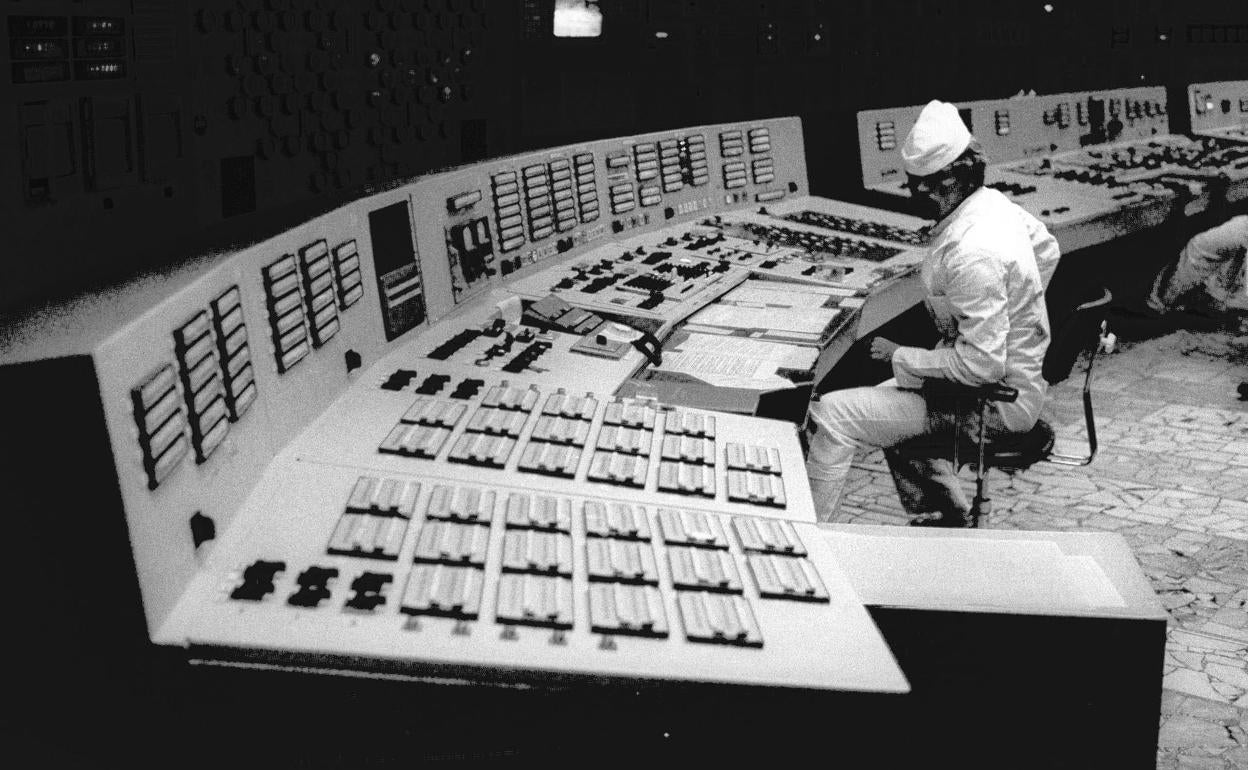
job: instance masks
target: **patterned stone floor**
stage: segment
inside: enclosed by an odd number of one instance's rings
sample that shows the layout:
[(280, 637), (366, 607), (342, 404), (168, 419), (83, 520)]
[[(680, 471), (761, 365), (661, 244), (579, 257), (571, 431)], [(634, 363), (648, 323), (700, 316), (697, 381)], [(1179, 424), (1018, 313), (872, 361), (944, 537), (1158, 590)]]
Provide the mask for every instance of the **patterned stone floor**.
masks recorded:
[[(1100, 454), (1086, 469), (1040, 464), (1012, 478), (994, 472), (991, 478), (995, 511), (987, 525), (993, 528), (1115, 531), (1125, 537), (1170, 614), (1157, 768), (1248, 768), (1248, 402), (1238, 401), (1236, 386), (1248, 378), (1248, 337), (1221, 332), (1196, 333), (1182, 330), (1153, 339), (1121, 343), (1117, 352), (1097, 360), (1093, 389)], [(856, 461), (838, 515), (838, 521), (905, 525), (906, 520), (880, 452)], [(1052, 390), (1046, 415), (1059, 434), (1058, 448), (1080, 453), (1085, 439), (1080, 393), (1082, 377), (1074, 377)]]

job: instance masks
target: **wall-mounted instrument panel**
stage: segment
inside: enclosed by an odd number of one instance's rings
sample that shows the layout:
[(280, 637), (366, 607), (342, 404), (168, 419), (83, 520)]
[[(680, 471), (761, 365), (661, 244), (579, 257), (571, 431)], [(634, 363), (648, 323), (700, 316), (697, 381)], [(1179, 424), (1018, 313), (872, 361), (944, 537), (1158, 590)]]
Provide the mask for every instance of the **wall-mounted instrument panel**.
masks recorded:
[[(983, 146), (990, 163), (999, 163), (1075, 149), (1089, 145), (1148, 138), (1170, 133), (1165, 89), (1161, 87), (1141, 87), (1101, 91), (1078, 92), (969, 102), (958, 105), (964, 122)], [(864, 188), (904, 194), (905, 174), (900, 155), (901, 146), (924, 105), (860, 111), (857, 116), (860, 155)]]
[(0, 300), (34, 299), (67, 285), (84, 285), (63, 270), (117, 279), (144, 265), (168, 265), (167, 244), (202, 238), (221, 244), (273, 233), (273, 217), (306, 216), (359, 195), (369, 186), (383, 185), (484, 154), (487, 140), (483, 119), (492, 86), (488, 73), (490, 10), (483, 0), (435, 2), (262, 2), (258, 0), (205, 0), (191, 4), (135, 3), (113, 0), (72, 3), (36, 0), (11, 5), (0, 19), (8, 53), (0, 93), (8, 108), (0, 120), (0, 175), (11, 181), (0, 195), (9, 241), (18, 250), (55, 255), (65, 263), (45, 260), (14, 264), (14, 279), (0, 289)]
[(1188, 105), (1192, 133), (1201, 136), (1247, 140), (1248, 136), (1244, 129), (1248, 124), (1248, 81), (1241, 80), (1190, 84), (1187, 89)]
[[(327, 655), (421, 671), (459, 666), (483, 678), (508, 670), (897, 692), (907, 685), (869, 619), (813, 533), (813, 508), (794, 425), (614, 396), (678, 321), (767, 266), (736, 263), (711, 249), (795, 250), (733, 236), (713, 217), (795, 202), (798, 227), (918, 254), (918, 222), (884, 223), (862, 210), (853, 222), (836, 220), (806, 193), (800, 122), (787, 118), (616, 139), (479, 163), (373, 194), (241, 251), (203, 256), (178, 270), (29, 318), (6, 332), (3, 376), (41, 418), (22, 431), (101, 431), (118, 484), (113, 513), (125, 516), (150, 636), (162, 644), (310, 662)], [(98, 425), (58, 425), (52, 403), (64, 388), (99, 404)], [(66, 359), (86, 362), (73, 382), (43, 382)]]
[[(1164, 88), (1135, 88), (1110, 91), (1030, 97), (968, 103), (959, 110), (988, 155), (987, 185), (999, 190), (1045, 223), (1067, 252), (1161, 224), (1177, 209), (1188, 215), (1204, 211), (1215, 193), (1233, 201), (1248, 195), (1248, 150), (1210, 134), (1193, 138), (1170, 134)], [(865, 186), (875, 192), (907, 197), (899, 149), (922, 106), (859, 112), (860, 148)], [(1194, 108), (1206, 109), (1211, 100), (1224, 107), (1231, 98), (1220, 94), (1236, 84), (1208, 84), (1188, 90)]]

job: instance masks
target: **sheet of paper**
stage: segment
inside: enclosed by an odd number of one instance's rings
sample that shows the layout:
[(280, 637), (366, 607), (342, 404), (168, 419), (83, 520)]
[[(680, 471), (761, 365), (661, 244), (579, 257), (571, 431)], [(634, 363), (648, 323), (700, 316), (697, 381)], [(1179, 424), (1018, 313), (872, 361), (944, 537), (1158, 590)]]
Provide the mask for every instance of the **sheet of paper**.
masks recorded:
[(756, 307), (717, 303), (700, 310), (690, 318), (690, 323), (733, 329), (783, 330), (818, 337), (838, 316), (840, 311), (836, 309), (817, 309), (813, 308), (795, 309), (771, 307)]
[(810, 370), (814, 365), (819, 352), (813, 348), (754, 340), (740, 337), (695, 333), (690, 333), (688, 337), (675, 345), (664, 349), (661, 370), (684, 373), (721, 387), (735, 387), (759, 390), (792, 386), (792, 382), (776, 373), (780, 369)]
[(794, 284), (781, 287), (756, 281), (748, 281), (720, 298), (720, 303), (731, 303), (735, 305), (755, 305), (760, 307), (783, 308), (819, 308), (827, 306), (834, 307), (843, 295), (829, 291), (814, 290)]

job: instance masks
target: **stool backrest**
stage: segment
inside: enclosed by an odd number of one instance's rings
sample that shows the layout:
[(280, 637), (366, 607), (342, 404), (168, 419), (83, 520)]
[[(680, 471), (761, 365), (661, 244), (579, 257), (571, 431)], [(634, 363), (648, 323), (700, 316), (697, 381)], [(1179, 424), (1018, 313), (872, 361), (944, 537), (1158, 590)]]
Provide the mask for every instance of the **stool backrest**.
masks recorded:
[(1081, 353), (1092, 349), (1098, 344), (1102, 321), (1106, 319), (1112, 299), (1111, 291), (1098, 286), (1093, 297), (1077, 306), (1061, 319), (1051, 319), (1051, 340), (1042, 366), (1042, 375), (1049, 384), (1056, 384), (1068, 378)]

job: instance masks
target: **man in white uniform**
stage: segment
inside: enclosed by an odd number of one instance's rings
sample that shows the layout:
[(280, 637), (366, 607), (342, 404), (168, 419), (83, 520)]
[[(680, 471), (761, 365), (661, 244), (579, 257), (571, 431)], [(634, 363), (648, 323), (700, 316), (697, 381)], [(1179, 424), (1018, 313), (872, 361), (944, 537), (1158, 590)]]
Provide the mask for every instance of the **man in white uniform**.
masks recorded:
[(1156, 313), (1164, 314), (1176, 309), (1184, 302), (1199, 298), (1209, 305), (1209, 309), (1219, 314), (1248, 312), (1248, 279), (1245, 274), (1246, 266), (1245, 252), (1248, 247), (1248, 216), (1239, 215), (1218, 226), (1200, 233), (1190, 239), (1177, 257), (1177, 261), (1167, 264), (1157, 275), (1146, 304)]
[[(986, 427), (988, 435), (1029, 430), (1039, 417), (1047, 385), (1040, 373), (1050, 334), (1043, 291), (1060, 257), (1056, 242), (1041, 223), (998, 192), (982, 185), (986, 160), (952, 104), (932, 101), (924, 108), (901, 149), (913, 198), (937, 221), (922, 272), (928, 307), (946, 339), (933, 350), (901, 346), (880, 337), (872, 341), (871, 356), (892, 363), (894, 379), (875, 387), (856, 388), (828, 393), (810, 406), (811, 434), (807, 468), (820, 521), (832, 521), (854, 453), (879, 448), (890, 450), (905, 442), (952, 441), (956, 430), (978, 432), (977, 410), (961, 416), (952, 399), (925, 392), (924, 383), (937, 379), (975, 386), (998, 383), (1018, 389), (1018, 401), (992, 405)], [(904, 507), (917, 517), (911, 524), (942, 526), (970, 526), (970, 505), (949, 460), (904, 458), (894, 451), (885, 452)]]

